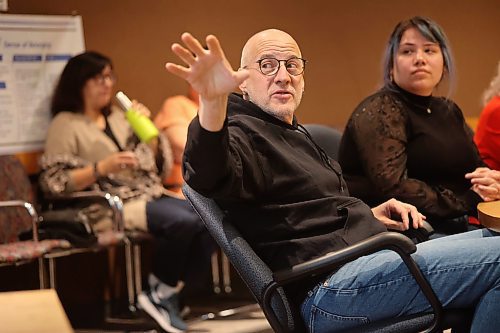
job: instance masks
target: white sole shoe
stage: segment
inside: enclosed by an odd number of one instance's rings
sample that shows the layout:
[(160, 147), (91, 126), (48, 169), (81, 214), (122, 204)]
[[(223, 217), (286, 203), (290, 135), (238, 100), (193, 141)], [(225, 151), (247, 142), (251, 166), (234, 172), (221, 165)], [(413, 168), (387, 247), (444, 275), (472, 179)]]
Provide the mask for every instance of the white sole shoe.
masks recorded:
[(146, 312), (166, 331), (172, 333), (182, 333), (186, 331), (181, 330), (172, 326), (170, 321), (170, 317), (167, 311), (163, 310), (160, 311), (149, 299), (147, 295), (141, 293), (138, 297), (138, 302), (141, 308)]

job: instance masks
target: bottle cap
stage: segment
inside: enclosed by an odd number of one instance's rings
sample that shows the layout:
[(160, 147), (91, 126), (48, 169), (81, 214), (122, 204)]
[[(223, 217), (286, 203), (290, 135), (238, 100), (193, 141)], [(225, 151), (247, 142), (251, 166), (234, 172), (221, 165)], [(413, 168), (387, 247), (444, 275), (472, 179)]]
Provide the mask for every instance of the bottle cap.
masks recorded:
[(132, 103), (128, 97), (121, 91), (118, 91), (115, 96), (121, 108), (126, 111), (130, 109), (132, 107)]

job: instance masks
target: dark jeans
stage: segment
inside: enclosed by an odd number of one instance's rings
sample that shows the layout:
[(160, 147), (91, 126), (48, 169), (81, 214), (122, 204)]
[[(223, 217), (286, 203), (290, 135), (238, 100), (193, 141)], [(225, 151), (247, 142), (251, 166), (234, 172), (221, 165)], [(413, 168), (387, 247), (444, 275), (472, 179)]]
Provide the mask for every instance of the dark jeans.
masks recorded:
[(215, 243), (199, 218), (187, 201), (170, 197), (163, 197), (147, 203), (146, 208), (148, 230), (154, 236), (156, 240), (152, 271), (161, 281), (171, 286), (175, 286), (179, 280), (185, 281), (186, 286), (195, 288), (200, 287), (210, 278), (210, 257), (215, 248)]

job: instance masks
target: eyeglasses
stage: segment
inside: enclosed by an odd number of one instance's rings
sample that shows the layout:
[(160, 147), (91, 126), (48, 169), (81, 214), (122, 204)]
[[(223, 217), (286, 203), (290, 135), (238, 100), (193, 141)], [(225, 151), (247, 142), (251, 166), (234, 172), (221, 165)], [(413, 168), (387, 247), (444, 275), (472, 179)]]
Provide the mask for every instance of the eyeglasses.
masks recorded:
[(93, 78), (97, 83), (102, 85), (103, 84), (107, 81), (111, 82), (113, 85), (116, 81), (116, 76), (112, 73), (110, 74), (98, 74)]
[(304, 72), (306, 61), (305, 59), (295, 57), (287, 60), (279, 60), (275, 58), (265, 58), (261, 59), (255, 62), (259, 64), (259, 68), (262, 74), (269, 76), (274, 75), (278, 72), (281, 64), (283, 62), (288, 73), (295, 76), (301, 75)]

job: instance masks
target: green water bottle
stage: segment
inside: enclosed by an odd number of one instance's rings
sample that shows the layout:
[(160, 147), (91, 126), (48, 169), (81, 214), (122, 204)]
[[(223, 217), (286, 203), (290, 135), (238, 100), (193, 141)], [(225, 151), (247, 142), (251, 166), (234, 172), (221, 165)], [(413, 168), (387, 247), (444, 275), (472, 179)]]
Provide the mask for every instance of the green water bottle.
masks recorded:
[(148, 143), (159, 135), (159, 131), (158, 130), (150, 119), (144, 115), (141, 114), (132, 108), (132, 103), (128, 97), (121, 91), (116, 94), (116, 98), (122, 108), (124, 109), (126, 117), (135, 134), (137, 135), (142, 142)]

